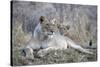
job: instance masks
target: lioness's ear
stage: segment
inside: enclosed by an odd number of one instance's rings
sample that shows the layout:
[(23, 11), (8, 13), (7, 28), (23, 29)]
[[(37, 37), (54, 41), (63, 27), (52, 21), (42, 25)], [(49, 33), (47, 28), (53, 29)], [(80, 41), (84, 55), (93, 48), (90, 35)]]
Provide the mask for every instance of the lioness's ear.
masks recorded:
[(51, 23), (54, 24), (56, 23), (56, 19), (52, 19)]
[(39, 20), (41, 24), (42, 23), (43, 23), (45, 19), (44, 15), (43, 17), (42, 15)]

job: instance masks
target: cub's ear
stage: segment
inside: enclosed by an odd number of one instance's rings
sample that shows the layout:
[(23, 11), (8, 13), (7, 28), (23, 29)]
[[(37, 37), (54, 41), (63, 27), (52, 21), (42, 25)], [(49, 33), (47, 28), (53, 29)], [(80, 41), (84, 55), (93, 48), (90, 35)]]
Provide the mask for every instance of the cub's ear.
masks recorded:
[(60, 27), (60, 25), (58, 23), (57, 26), (58, 30)]
[(68, 31), (70, 29), (70, 25), (68, 25), (66, 27)]
[(39, 20), (41, 24), (42, 23), (43, 23), (45, 19), (44, 15), (43, 17), (42, 15)]

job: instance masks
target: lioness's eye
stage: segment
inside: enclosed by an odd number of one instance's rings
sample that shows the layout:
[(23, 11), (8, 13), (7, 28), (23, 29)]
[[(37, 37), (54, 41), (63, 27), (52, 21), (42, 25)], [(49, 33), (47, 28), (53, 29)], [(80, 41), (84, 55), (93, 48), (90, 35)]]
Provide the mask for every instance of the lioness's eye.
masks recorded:
[(48, 26), (50, 24), (45, 24)]
[(56, 26), (59, 28), (60, 28), (60, 26)]

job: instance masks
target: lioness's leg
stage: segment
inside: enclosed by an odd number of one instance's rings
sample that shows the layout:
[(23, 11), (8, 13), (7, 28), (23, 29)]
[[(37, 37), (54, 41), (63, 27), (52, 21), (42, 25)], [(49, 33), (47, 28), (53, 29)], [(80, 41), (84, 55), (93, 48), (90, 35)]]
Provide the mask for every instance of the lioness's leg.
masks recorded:
[(37, 54), (38, 54), (39, 57), (43, 57), (44, 56), (48, 54), (46, 53), (48, 53), (52, 50), (57, 50), (57, 48), (55, 47), (47, 47), (49, 48), (39, 50)]
[(34, 52), (32, 48), (27, 48), (23, 50), (26, 52), (25, 53), (25, 57), (28, 59), (34, 59), (34, 57), (33, 52)]

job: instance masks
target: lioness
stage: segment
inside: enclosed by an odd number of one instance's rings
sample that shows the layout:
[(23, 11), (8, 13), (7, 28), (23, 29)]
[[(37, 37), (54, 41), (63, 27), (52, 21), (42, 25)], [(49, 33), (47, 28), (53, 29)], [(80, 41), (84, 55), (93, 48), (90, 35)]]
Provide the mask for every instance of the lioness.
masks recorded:
[(32, 50), (37, 49), (43, 48), (36, 53), (41, 57), (45, 56), (50, 50), (58, 50), (58, 49), (62, 50), (67, 49), (68, 46), (78, 50), (82, 52), (84, 52), (90, 54), (94, 54), (91, 52), (86, 50), (80, 46), (75, 44), (71, 39), (60, 34), (59, 33), (59, 29), (58, 29), (60, 25), (57, 25), (56, 21), (54, 18), (52, 21), (48, 22), (46, 18), (43, 16), (41, 16), (39, 20), (40, 20), (39, 24), (37, 26), (34, 31), (34, 38), (31, 39), (28, 43), (26, 49), (27, 49), (26, 53), (26, 57), (31, 57), (27, 55), (31, 55), (32, 59), (34, 57), (33, 53), (35, 52)]

